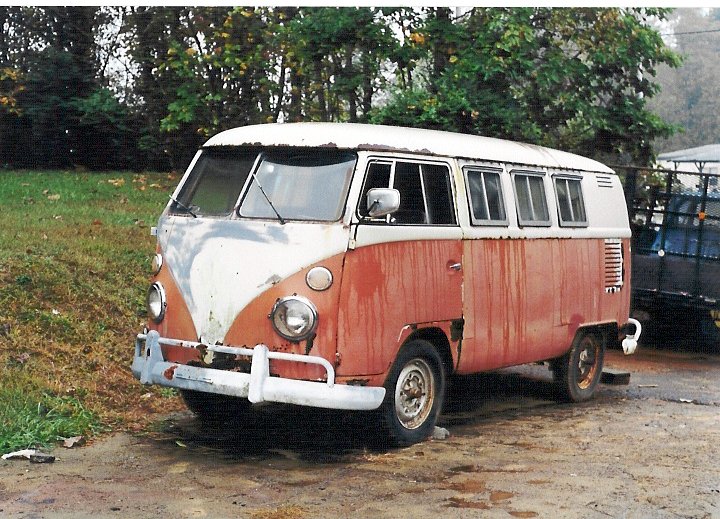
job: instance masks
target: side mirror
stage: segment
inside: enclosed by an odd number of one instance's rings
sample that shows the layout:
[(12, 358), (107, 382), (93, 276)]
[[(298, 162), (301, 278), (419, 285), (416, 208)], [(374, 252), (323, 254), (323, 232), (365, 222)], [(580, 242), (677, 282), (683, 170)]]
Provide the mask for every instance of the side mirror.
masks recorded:
[(400, 205), (400, 194), (398, 190), (390, 188), (373, 188), (368, 191), (367, 196), (367, 215), (372, 218), (382, 217), (397, 211)]

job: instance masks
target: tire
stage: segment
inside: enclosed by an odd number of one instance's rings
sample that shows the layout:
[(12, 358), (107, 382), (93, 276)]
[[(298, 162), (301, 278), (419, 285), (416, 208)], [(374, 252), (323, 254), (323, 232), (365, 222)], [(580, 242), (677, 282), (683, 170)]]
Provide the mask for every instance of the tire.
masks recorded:
[(187, 407), (191, 411), (202, 421), (207, 422), (218, 422), (230, 420), (235, 420), (251, 411), (252, 405), (248, 400), (243, 398), (189, 390), (179, 390)]
[(601, 377), (604, 359), (605, 345), (600, 334), (590, 331), (579, 331), (569, 352), (565, 355), (551, 362), (551, 368), (553, 372), (553, 378), (560, 390), (562, 398), (571, 402), (580, 402), (589, 400), (593, 396)]
[(426, 439), (431, 435), (441, 410), (446, 390), (446, 377), (444, 365), (438, 351), (430, 342), (423, 340), (414, 340), (407, 343), (400, 351), (385, 382), (386, 394), (385, 399), (379, 410), (381, 427), (386, 446), (393, 447), (410, 445)]

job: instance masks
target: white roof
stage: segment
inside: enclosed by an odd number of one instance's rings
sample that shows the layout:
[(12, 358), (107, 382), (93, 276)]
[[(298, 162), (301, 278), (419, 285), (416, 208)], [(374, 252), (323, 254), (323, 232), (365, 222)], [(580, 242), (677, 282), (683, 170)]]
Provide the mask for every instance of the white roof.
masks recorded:
[(237, 146), (241, 145), (323, 147), (377, 151), (390, 151), (454, 157), (535, 166), (612, 173), (610, 168), (594, 160), (573, 154), (539, 146), (492, 138), (439, 131), (389, 126), (346, 123), (280, 123), (240, 127), (221, 132), (208, 140), (204, 146)]

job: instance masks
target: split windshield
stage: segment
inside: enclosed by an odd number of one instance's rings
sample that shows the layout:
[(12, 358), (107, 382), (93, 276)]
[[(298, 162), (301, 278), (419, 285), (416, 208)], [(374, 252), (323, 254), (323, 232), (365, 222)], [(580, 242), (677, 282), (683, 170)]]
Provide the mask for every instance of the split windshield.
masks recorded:
[(203, 150), (175, 202), (170, 204), (171, 214), (206, 216), (230, 216), (237, 207), (237, 215), (241, 217), (284, 220), (336, 221), (341, 218), (357, 157), (353, 152), (337, 150), (298, 148), (266, 149), (243, 147), (214, 148)]

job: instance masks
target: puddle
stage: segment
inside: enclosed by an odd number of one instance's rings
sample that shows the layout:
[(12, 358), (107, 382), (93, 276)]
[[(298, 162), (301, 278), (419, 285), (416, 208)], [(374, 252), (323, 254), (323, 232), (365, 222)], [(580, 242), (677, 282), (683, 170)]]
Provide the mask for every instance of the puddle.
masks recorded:
[(485, 502), (476, 502), (467, 500), (463, 498), (457, 497), (452, 497), (447, 500), (448, 502), (447, 507), (455, 508), (470, 509), (476, 509), (487, 510), (491, 508), (489, 504)]
[(504, 491), (493, 491), (490, 495), (490, 501), (494, 503), (507, 500), (512, 498), (515, 494), (510, 492)]
[(465, 480), (463, 481), (455, 482), (451, 483), (444, 487), (446, 489), (452, 490), (463, 493), (481, 493), (486, 491), (486, 482), (482, 480)]

